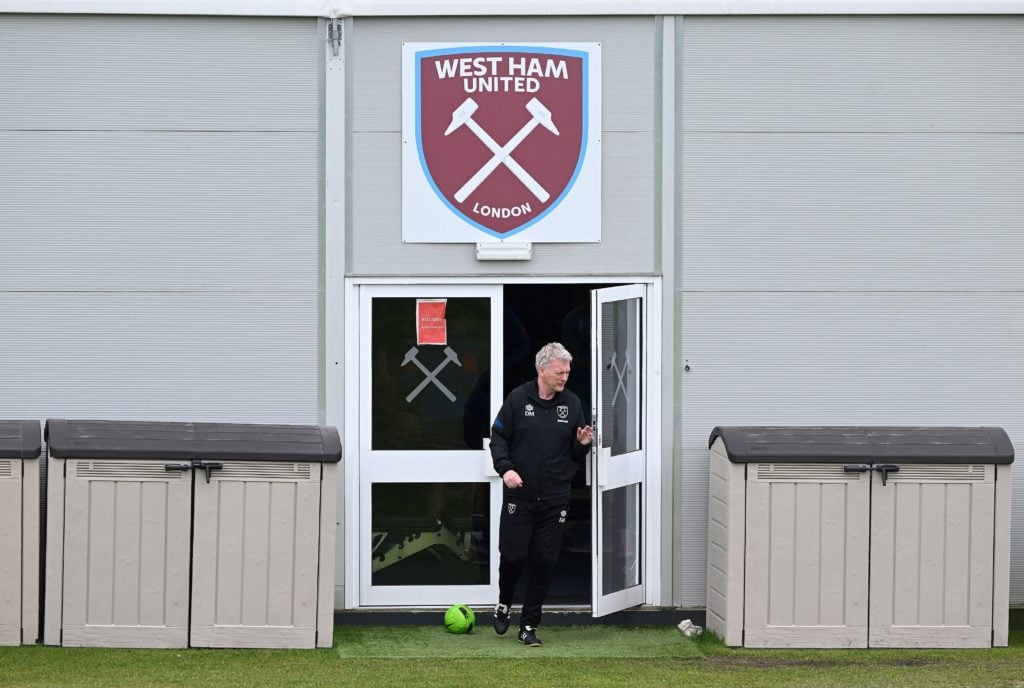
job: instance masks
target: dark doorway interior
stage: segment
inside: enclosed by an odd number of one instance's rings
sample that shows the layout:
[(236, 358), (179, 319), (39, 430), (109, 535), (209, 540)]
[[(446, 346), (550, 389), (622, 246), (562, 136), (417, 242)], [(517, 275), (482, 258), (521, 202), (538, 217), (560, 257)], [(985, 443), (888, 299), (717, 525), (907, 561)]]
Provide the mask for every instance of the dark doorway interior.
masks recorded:
[[(505, 393), (535, 376), (534, 355), (541, 346), (552, 341), (559, 341), (573, 354), (572, 370), (567, 387), (579, 396), (584, 408), (589, 410), (591, 406), (590, 315), (590, 290), (608, 285), (550, 284), (507, 284), (504, 288), (505, 320), (505, 350), (525, 352), (514, 362), (506, 361), (504, 381)], [(548, 600), (549, 605), (589, 605), (591, 601), (591, 508), (590, 489), (586, 484), (584, 466), (580, 466), (573, 483), (573, 494), (560, 556)], [(520, 581), (516, 604), (520, 604), (525, 581)]]

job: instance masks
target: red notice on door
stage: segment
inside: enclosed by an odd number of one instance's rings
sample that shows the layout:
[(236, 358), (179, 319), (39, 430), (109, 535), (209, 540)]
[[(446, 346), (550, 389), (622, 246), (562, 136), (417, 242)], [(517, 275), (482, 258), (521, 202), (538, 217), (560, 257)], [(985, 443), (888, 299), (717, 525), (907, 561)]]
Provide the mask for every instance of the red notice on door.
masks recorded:
[(417, 331), (417, 345), (447, 345), (447, 332), (445, 315), (446, 309), (446, 299), (417, 299), (416, 305)]

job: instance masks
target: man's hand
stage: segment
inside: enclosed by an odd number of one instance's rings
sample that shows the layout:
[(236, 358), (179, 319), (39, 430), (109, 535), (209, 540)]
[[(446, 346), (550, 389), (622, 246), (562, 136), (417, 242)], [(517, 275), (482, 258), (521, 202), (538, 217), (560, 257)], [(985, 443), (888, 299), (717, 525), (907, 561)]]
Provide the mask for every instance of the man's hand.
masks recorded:
[(523, 482), (519, 474), (514, 470), (507, 470), (502, 477), (505, 486), (510, 489), (517, 489), (523, 486)]
[(593, 430), (592, 426), (589, 425), (578, 428), (576, 434), (577, 440), (581, 445), (586, 446), (591, 444), (593, 437)]

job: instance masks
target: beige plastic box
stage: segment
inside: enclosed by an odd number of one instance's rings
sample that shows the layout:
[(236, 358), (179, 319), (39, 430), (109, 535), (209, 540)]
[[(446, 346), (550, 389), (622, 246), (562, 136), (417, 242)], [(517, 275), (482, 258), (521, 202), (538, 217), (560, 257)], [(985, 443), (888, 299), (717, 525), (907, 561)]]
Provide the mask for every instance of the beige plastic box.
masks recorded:
[(330, 427), (49, 420), (45, 429), (49, 455), (45, 629), (44, 641), (52, 645), (122, 647), (243, 647), (288, 648), (328, 647), (332, 644), (337, 465), (342, 453), (338, 432)]
[(801, 427), (720, 427), (710, 436), (710, 479), (707, 625), (733, 646), (760, 647), (981, 647), (1008, 645), (1009, 544), (1013, 446), (1001, 428)]

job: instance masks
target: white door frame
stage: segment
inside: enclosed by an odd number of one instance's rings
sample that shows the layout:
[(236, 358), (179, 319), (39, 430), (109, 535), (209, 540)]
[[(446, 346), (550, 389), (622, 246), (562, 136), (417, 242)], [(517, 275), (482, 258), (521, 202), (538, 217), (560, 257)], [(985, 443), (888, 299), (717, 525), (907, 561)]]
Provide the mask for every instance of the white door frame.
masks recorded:
[[(672, 552), (662, 553), (660, 546), (662, 530), (673, 528), (670, 519), (662, 519), (662, 462), (673, 460), (662, 452), (662, 407), (661, 362), (664, 343), (660, 315), (662, 308), (662, 279), (656, 276), (591, 275), (462, 277), (421, 277), (345, 278), (344, 284), (343, 328), (338, 315), (329, 306), (326, 315), (326, 422), (341, 429), (345, 450), (339, 498), (344, 505), (344, 521), (339, 530), (339, 557), (344, 563), (336, 568), (337, 608), (360, 609), (359, 512), (360, 483), (359, 464), (360, 431), (359, 384), (359, 293), (361, 287), (375, 285), (461, 285), (500, 286), (514, 284), (642, 284), (646, 285), (649, 314), (646, 348), (649, 378), (645, 387), (644, 408), (648, 409), (646, 434), (649, 448), (644, 495), (644, 555), (647, 574), (646, 604), (656, 604), (661, 598), (661, 564), (663, 556), (670, 557)], [(345, 389), (343, 395), (332, 392), (338, 387)]]
[[(369, 395), (374, 371), (371, 365), (359, 365), (351, 377), (359, 380), (359, 387), (351, 392), (358, 399), (358, 416), (349, 416), (359, 429), (359, 444), (350, 445), (349, 461), (360, 473), (358, 509), (348, 509), (349, 520), (364, 524), (371, 523), (370, 489), (373, 483), (488, 483), (491, 510), (489, 526), (490, 558), (490, 582), (482, 585), (394, 585), (374, 587), (368, 584), (371, 575), (372, 539), (365, 529), (356, 529), (357, 537), (349, 542), (349, 552), (356, 552), (360, 579), (359, 598), (361, 606), (444, 606), (457, 599), (467, 604), (483, 604), (497, 598), (497, 562), (498, 522), (496, 505), (501, 503), (501, 481), (489, 464), (489, 454), (486, 449), (470, 450), (464, 447), (457, 450), (375, 450), (371, 448), (372, 415)], [(357, 312), (362, 322), (370, 326), (370, 303), (373, 298), (490, 298), (491, 367), (490, 406), (495, 414), (501, 403), (501, 388), (492, 378), (500, 378), (503, 343), (500, 334), (503, 300), (500, 284), (377, 284), (360, 285)], [(357, 332), (360, 360), (369, 360), (372, 355), (371, 330)], [(364, 457), (373, 458), (364, 464)]]

